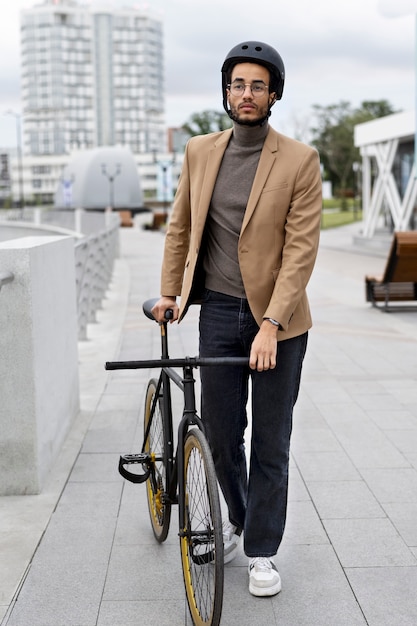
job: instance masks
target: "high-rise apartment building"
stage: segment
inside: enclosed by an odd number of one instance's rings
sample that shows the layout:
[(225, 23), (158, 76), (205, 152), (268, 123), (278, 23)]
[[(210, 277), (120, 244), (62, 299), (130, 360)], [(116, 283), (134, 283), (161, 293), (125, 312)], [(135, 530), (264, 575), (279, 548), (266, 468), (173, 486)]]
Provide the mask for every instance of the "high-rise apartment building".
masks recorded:
[(145, 10), (130, 8), (119, 9), (94, 7), (79, 4), (73, 0), (47, 0), (21, 13), (21, 41), (22, 91), (25, 153), (33, 155), (64, 154), (76, 149), (120, 144), (129, 146), (134, 153), (166, 150), (166, 134), (164, 116), (163, 35), (162, 21)]

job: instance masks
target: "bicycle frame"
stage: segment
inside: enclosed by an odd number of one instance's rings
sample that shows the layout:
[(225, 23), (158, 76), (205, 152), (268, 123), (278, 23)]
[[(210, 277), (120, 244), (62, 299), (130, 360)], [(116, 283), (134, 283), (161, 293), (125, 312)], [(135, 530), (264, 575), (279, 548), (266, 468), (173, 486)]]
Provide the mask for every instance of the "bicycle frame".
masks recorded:
[[(184, 475), (184, 442), (188, 429), (192, 426), (196, 426), (204, 432), (204, 427), (201, 419), (197, 414), (195, 395), (195, 379), (192, 371), (206, 360), (195, 357), (187, 357), (180, 359), (170, 359), (168, 352), (168, 337), (167, 322), (160, 323), (161, 331), (161, 348), (162, 354), (160, 360), (127, 361), (117, 362), (107, 362), (105, 366), (106, 370), (125, 369), (144, 369), (150, 367), (162, 367), (158, 382), (157, 389), (151, 409), (151, 415), (144, 436), (141, 454), (135, 454), (121, 455), (119, 463), (119, 471), (124, 478), (132, 482), (145, 482), (150, 476), (154, 481), (153, 470), (153, 465), (145, 451), (146, 442), (148, 438), (153, 418), (162, 386), (163, 392), (162, 397), (164, 414), (171, 444), (169, 452), (171, 457), (166, 467), (168, 492), (164, 495), (172, 505), (182, 501), (183, 481), (178, 481), (178, 475)], [(171, 397), (171, 381), (183, 392), (184, 402), (182, 417), (178, 427), (178, 435), (175, 453), (172, 457), (174, 451), (173, 432), (173, 421)], [(128, 471), (124, 465), (141, 463), (146, 469), (144, 473), (139, 475)], [(179, 515), (180, 529), (185, 527), (185, 513), (180, 506)], [(172, 367), (182, 367), (183, 371), (182, 378)]]
[[(181, 501), (183, 481), (178, 481), (178, 477), (184, 474), (184, 443), (188, 428), (194, 425), (204, 432), (204, 426), (202, 420), (197, 414), (195, 398), (195, 381), (192, 370), (200, 366), (231, 365), (248, 364), (248, 359), (244, 357), (200, 357), (170, 358), (168, 352), (168, 338), (167, 321), (160, 323), (161, 331), (161, 359), (153, 360), (106, 362), (105, 368), (109, 370), (124, 369), (132, 369), (161, 368), (157, 389), (151, 410), (151, 414), (145, 434), (141, 453), (120, 456), (119, 471), (123, 477), (132, 482), (145, 482), (152, 473), (153, 466), (144, 450), (150, 429), (157, 402), (160, 396), (160, 388), (164, 388), (162, 397), (165, 418), (169, 428), (171, 446), (171, 453), (174, 449), (173, 440), (173, 422), (171, 398), (171, 381), (183, 392), (184, 402), (182, 417), (178, 427), (178, 437), (175, 453), (166, 466), (168, 492), (163, 496), (169, 498), (170, 504), (177, 504)], [(124, 465), (141, 463), (146, 469), (144, 473), (140, 475), (127, 471)], [(184, 527), (184, 510), (179, 510), (180, 529)], [(182, 378), (173, 368), (183, 368)]]

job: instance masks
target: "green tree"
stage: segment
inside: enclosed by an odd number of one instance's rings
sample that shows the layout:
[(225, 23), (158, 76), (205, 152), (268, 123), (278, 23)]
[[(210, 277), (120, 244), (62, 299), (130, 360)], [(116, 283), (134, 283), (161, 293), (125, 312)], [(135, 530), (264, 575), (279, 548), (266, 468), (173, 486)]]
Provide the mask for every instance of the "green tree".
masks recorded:
[(232, 122), (228, 115), (224, 112), (220, 112), (212, 110), (207, 110), (200, 113), (194, 113), (182, 127), (183, 131), (191, 137), (197, 135), (202, 135), (217, 131), (221, 131), (231, 127), (232, 126)]
[(316, 127), (311, 129), (313, 140), (312, 142), (319, 152), (324, 171), (323, 178), (331, 181), (334, 194), (342, 198), (343, 202), (342, 208), (345, 208), (345, 199), (349, 189), (355, 186), (353, 167), (353, 163), (360, 161), (359, 149), (354, 146), (354, 129), (355, 125), (394, 113), (395, 111), (391, 104), (385, 100), (379, 101), (363, 101), (359, 108), (355, 109), (346, 101), (342, 101), (337, 104), (326, 106), (314, 105), (313, 108), (316, 120)]

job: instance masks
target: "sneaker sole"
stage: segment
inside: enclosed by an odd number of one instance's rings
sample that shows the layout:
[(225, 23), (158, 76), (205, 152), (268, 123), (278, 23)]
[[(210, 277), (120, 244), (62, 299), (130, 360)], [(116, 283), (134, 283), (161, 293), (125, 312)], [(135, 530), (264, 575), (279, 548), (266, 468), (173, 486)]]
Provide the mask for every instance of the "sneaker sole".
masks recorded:
[(253, 595), (259, 597), (264, 597), (276, 595), (281, 591), (281, 581), (272, 586), (268, 587), (260, 587), (253, 585), (249, 582), (249, 592)]

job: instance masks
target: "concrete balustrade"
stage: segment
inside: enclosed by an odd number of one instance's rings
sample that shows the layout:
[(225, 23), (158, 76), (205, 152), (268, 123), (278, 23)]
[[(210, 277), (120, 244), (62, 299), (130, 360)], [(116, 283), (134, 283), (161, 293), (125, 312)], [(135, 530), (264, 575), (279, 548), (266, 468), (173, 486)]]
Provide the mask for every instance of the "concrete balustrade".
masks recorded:
[(1, 288), (0, 296), (0, 495), (40, 494), (45, 478), (57, 456), (74, 418), (79, 411), (78, 350), (78, 330), (74, 243), (73, 237), (49, 236), (33, 236), (0, 243), (0, 269), (14, 274), (14, 280)]
[(75, 246), (75, 262), (78, 320), (78, 333), (79, 340), (87, 340), (87, 325), (96, 321), (97, 310), (101, 308), (103, 300), (111, 278), (115, 259), (119, 253), (119, 219), (112, 220), (108, 227), (77, 242)]

